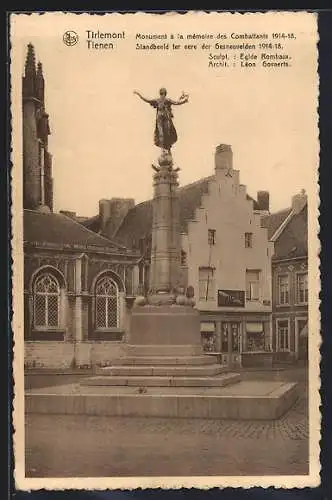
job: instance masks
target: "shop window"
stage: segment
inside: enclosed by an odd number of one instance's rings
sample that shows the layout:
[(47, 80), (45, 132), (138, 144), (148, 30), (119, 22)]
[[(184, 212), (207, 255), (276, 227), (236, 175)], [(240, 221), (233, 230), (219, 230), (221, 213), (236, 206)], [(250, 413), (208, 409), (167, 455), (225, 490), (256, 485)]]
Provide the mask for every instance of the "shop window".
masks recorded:
[(214, 269), (210, 267), (200, 267), (199, 270), (199, 300), (215, 300), (215, 282)]
[(216, 243), (216, 230), (214, 229), (208, 229), (208, 245), (211, 246), (215, 245)]
[(97, 282), (95, 288), (95, 323), (96, 329), (102, 329), (119, 328), (119, 294), (118, 287), (114, 280), (109, 276), (102, 276)]
[(201, 337), (203, 349), (204, 352), (215, 352), (216, 350), (215, 335), (212, 333), (206, 333), (202, 332), (201, 335)]
[(281, 351), (289, 351), (290, 347), (289, 333), (289, 321), (287, 320), (279, 320), (281, 321), (277, 321), (277, 330), (278, 350)]
[(288, 275), (283, 275), (278, 277), (278, 291), (279, 303), (280, 305), (284, 305), (289, 304), (289, 279)]
[(256, 270), (247, 270), (246, 273), (246, 300), (251, 301), (259, 301), (260, 295), (260, 271)]
[(253, 233), (251, 232), (246, 232), (245, 235), (245, 248), (252, 248), (253, 244)]
[(33, 294), (34, 312), (34, 327), (37, 329), (56, 329), (60, 327), (60, 286), (58, 281), (52, 273), (44, 273), (37, 277), (34, 286)]
[(265, 347), (264, 330), (263, 323), (260, 322), (256, 323), (246, 323), (246, 339), (247, 351), (263, 351)]
[(299, 273), (301, 274), (297, 274), (297, 302), (300, 304), (306, 304), (308, 301), (308, 274), (306, 273)]

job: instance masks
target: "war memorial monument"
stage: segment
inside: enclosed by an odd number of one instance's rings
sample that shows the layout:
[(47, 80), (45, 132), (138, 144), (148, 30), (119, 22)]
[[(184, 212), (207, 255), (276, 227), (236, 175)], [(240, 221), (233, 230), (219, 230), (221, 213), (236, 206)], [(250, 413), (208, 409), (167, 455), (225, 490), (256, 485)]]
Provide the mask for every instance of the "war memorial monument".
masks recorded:
[(26, 412), (122, 416), (260, 419), (277, 419), (291, 407), (298, 397), (298, 388), (296, 383), (273, 381), (241, 381), (241, 374), (232, 372), (217, 362), (217, 357), (204, 354), (201, 343), (199, 312), (195, 308), (195, 300), (192, 287), (182, 287), (180, 280), (180, 231), (178, 198), (179, 168), (175, 167), (171, 148), (178, 138), (173, 121), (172, 107), (187, 103), (190, 97), (184, 93), (175, 101), (167, 97), (167, 90), (162, 88), (157, 99), (147, 99), (137, 92), (133, 93), (157, 110), (153, 143), (161, 150), (157, 165), (153, 165), (153, 215), (150, 289), (146, 296), (138, 295), (134, 303), (128, 304), (129, 323), (125, 338), (125, 356), (109, 361), (109, 366), (97, 368), (93, 376), (83, 379), (80, 383), (27, 392), (26, 397)]

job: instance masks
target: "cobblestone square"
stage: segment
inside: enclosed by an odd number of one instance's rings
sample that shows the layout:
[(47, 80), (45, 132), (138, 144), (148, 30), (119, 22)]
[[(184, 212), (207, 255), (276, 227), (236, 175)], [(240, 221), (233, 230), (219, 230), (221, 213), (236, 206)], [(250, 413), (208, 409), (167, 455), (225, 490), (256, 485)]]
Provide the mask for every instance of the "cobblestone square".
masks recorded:
[[(308, 475), (309, 452), (308, 445), (308, 407), (306, 383), (301, 380), (300, 397), (291, 410), (277, 421), (255, 421), (151, 418), (75, 416), (71, 415), (44, 415), (30, 414), (26, 416), (26, 477), (95, 477), (217, 475)], [(285, 371), (283, 378), (290, 380), (295, 378)], [(265, 378), (269, 375), (262, 372), (261, 378)], [(254, 378), (253, 374), (248, 374), (247, 378)], [(295, 375), (296, 379), (302, 373), (298, 372)]]

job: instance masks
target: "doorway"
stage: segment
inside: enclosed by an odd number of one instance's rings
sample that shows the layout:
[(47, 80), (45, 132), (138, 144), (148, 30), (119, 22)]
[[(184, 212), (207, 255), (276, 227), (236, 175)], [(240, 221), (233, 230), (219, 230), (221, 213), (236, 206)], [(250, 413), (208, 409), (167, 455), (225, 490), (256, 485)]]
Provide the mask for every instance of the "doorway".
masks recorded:
[(230, 367), (241, 366), (241, 322), (229, 321), (231, 322), (221, 322), (221, 351), (227, 359), (227, 365)]

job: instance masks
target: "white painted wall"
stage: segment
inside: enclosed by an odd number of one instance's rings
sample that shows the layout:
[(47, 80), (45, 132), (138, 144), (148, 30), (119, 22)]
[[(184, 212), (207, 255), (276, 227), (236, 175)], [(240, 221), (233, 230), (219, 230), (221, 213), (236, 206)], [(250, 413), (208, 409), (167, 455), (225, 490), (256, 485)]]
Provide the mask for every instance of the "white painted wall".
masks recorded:
[[(202, 206), (196, 212), (196, 221), (190, 222), (188, 226), (188, 235), (182, 235), (182, 248), (187, 252), (188, 268), (188, 283), (194, 286), (198, 309), (211, 310), (217, 309), (217, 292), (213, 300), (199, 301), (199, 266), (209, 266), (210, 247), (208, 243), (208, 229), (216, 229), (216, 244), (212, 246), (210, 265), (215, 268), (215, 289), (246, 290), (246, 269), (261, 270), (261, 278), (260, 301), (246, 302), (246, 309), (240, 308), (244, 312), (271, 312), (271, 306), (263, 305), (263, 300), (272, 301), (271, 259), (274, 249), (273, 243), (268, 241), (267, 230), (261, 227), (261, 215), (253, 210), (253, 202), (246, 199), (246, 187), (240, 184), (239, 171), (222, 168), (216, 168), (214, 177), (209, 183), (209, 193), (202, 196)], [(245, 232), (253, 233), (253, 248), (245, 248)], [(226, 312), (227, 308), (221, 308)]]

